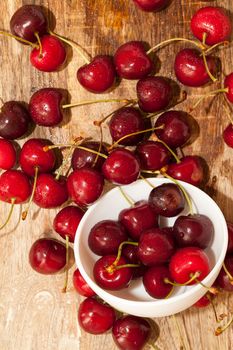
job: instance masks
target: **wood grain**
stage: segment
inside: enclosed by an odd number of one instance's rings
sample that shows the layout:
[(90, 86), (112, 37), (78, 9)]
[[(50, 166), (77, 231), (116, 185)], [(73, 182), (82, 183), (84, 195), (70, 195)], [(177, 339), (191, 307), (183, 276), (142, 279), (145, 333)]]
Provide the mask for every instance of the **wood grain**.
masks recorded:
[[(75, 293), (71, 284), (66, 294), (62, 294), (63, 275), (52, 276), (43, 276), (33, 272), (28, 263), (28, 252), (32, 243), (41, 236), (53, 236), (52, 223), (56, 210), (39, 210), (34, 205), (26, 222), (19, 222), (20, 206), (15, 209), (14, 218), (0, 237), (1, 258), (0, 263), (0, 350), (111, 350), (116, 348), (110, 334), (95, 337), (81, 331), (77, 322), (77, 308), (81, 298)], [(77, 42), (93, 55), (103, 53), (112, 54), (120, 44), (130, 40), (142, 40), (152, 45), (162, 40), (176, 36), (190, 37), (189, 20), (196, 10), (208, 2), (174, 0), (168, 10), (155, 14), (146, 14), (135, 8), (131, 0), (69, 0), (63, 1), (49, 0), (30, 1), (44, 6), (53, 13), (56, 19), (56, 32), (66, 36)], [(32, 68), (29, 63), (30, 49), (6, 37), (0, 37), (1, 44), (0, 65), (1, 82), (0, 87), (0, 96), (3, 101), (13, 100), (28, 101), (32, 93), (42, 87), (61, 87), (69, 91), (72, 101), (80, 101), (88, 98), (97, 99), (98, 96), (87, 93), (78, 84), (76, 78), (77, 68), (85, 62), (74, 53), (71, 61), (65, 69), (57, 73), (41, 73)], [(232, 150), (224, 145), (221, 134), (227, 123), (227, 119), (222, 108), (223, 96), (219, 96), (210, 103), (210, 98), (197, 109), (193, 114), (200, 125), (200, 134), (194, 143), (183, 150), (185, 154), (195, 153), (205, 158), (210, 168), (209, 190), (213, 187), (211, 192), (228, 220), (233, 221), (232, 202), (231, 195), (233, 188)], [(190, 309), (176, 316), (187, 350), (229, 350), (233, 348), (233, 327), (217, 338), (213, 335), (216, 325), (211, 307), (204, 310)], [(107, 104), (72, 109), (71, 120), (57, 129), (37, 127), (31, 136), (48, 138), (55, 142), (68, 142), (78, 135), (97, 137), (92, 121), (105, 115), (116, 107)], [(160, 350), (177, 350), (183, 348), (174, 317), (156, 319), (160, 327), (160, 335), (157, 344)], [(172, 65), (175, 53), (184, 45), (178, 44), (169, 46), (159, 51), (158, 55), (162, 65), (159, 74), (174, 78)], [(0, 29), (9, 30), (9, 19), (17, 8), (28, 1), (6, 0), (1, 2)], [(135, 81), (122, 81), (119, 87), (106, 96), (127, 98), (135, 96)], [(233, 50), (231, 46), (223, 50), (218, 50), (217, 55), (221, 58), (224, 74), (231, 73), (233, 65)], [(233, 308), (233, 299), (231, 295), (223, 295), (214, 303), (218, 313), (230, 312)], [(200, 89), (186, 89), (190, 97), (181, 107), (186, 111), (198, 97), (214, 87), (208, 86)], [(210, 3), (232, 10), (232, 0), (218, 0)], [(3, 221), (9, 207), (1, 202), (0, 220)], [(108, 138), (107, 128), (104, 136)], [(21, 145), (25, 140), (19, 140)]]

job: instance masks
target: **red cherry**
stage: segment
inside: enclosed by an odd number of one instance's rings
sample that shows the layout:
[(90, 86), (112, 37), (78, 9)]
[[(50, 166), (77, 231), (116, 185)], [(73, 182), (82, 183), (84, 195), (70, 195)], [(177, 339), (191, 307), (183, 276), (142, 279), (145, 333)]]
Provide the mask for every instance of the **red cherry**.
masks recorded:
[(152, 141), (148, 140), (149, 141), (144, 141), (138, 144), (136, 148), (135, 153), (139, 159), (141, 166), (142, 169), (147, 170), (160, 170), (163, 166), (167, 165), (171, 158), (171, 155), (167, 148), (161, 143), (156, 141)]
[(223, 138), (225, 142), (229, 147), (233, 148), (233, 124), (231, 123), (224, 129), (223, 134)]
[(144, 43), (140, 41), (130, 41), (120, 46), (117, 50), (114, 56), (114, 61), (118, 75), (122, 78), (134, 80), (132, 79), (140, 79), (145, 77), (151, 73), (154, 67), (153, 63), (147, 54), (145, 48)]
[(0, 169), (7, 170), (8, 170), (14, 167), (16, 163), (16, 151), (14, 145), (11, 141), (3, 139), (0, 139)]
[(195, 37), (197, 37), (202, 42), (204, 33), (206, 33), (206, 41), (205, 41), (207, 45), (213, 45), (223, 41), (228, 40), (231, 34), (232, 27), (230, 19), (225, 10), (219, 7), (207, 6), (209, 7), (204, 7), (199, 9), (193, 16), (191, 20), (190, 26), (193, 33)]
[(60, 206), (68, 200), (68, 195), (66, 182), (65, 178), (59, 177), (61, 178), (57, 179), (51, 174), (47, 174), (43, 173), (39, 175), (38, 176), (35, 192), (34, 195), (33, 200), (39, 207), (44, 208), (55, 208)]
[(19, 170), (8, 170), (6, 171), (0, 175), (0, 200), (4, 201), (5, 202), (11, 203), (13, 199), (15, 200), (15, 204), (23, 203), (23, 202), (27, 201), (31, 194), (31, 185), (29, 180), (26, 174)]
[(209, 294), (206, 294), (196, 302), (193, 306), (200, 308), (203, 308), (207, 306), (211, 303)]
[(103, 177), (100, 173), (95, 170), (91, 168), (80, 168), (82, 169), (75, 170), (70, 174), (67, 180), (67, 186), (69, 194), (72, 200), (77, 204), (83, 206), (89, 205), (98, 199), (103, 191), (104, 181)]
[(227, 253), (233, 253), (233, 223), (229, 222), (227, 222), (228, 234), (228, 244)]
[(230, 74), (226, 76), (224, 82), (224, 86), (228, 91), (226, 92), (226, 96), (228, 100), (232, 103), (233, 103), (233, 73), (230, 73)]
[(115, 312), (113, 308), (107, 305), (100, 302), (93, 298), (87, 298), (80, 304), (78, 312), (78, 317), (79, 325), (87, 332), (93, 334), (101, 334), (106, 332), (111, 329), (116, 318)]
[[(104, 158), (86, 150), (78, 148), (76, 148), (73, 153), (71, 163), (73, 170), (75, 170), (80, 169), (84, 167), (88, 167), (93, 168), (97, 170), (101, 170), (101, 168), (104, 162)], [(105, 146), (100, 144), (99, 142), (92, 141), (82, 142), (82, 146), (88, 149), (93, 150), (99, 152), (103, 154), (107, 154), (107, 150)]]
[(155, 12), (163, 10), (163, 9), (169, 5), (171, 0), (133, 0), (134, 2), (141, 10), (149, 12)]
[(171, 291), (173, 287), (173, 286), (169, 284), (164, 281), (165, 278), (171, 280), (170, 272), (169, 271), (168, 267), (161, 265), (163, 266), (155, 266), (148, 268), (144, 274), (143, 279), (143, 284), (145, 288), (147, 293), (154, 298), (158, 299), (162, 299), (166, 297)]
[(115, 68), (113, 62), (112, 57), (107, 55), (99, 55), (95, 56), (91, 62), (79, 68), (77, 72), (77, 78), (80, 84), (87, 90), (94, 93), (102, 93), (106, 91), (112, 87), (115, 81), (116, 75)]
[(79, 208), (75, 206), (67, 206), (59, 211), (55, 217), (53, 223), (53, 227), (56, 232), (63, 238), (64, 238), (65, 240), (67, 235), (69, 237), (69, 241), (73, 243), (74, 241), (76, 232), (79, 224), (84, 214), (84, 212)]
[(51, 72), (59, 70), (64, 63), (66, 59), (66, 50), (61, 40), (55, 36), (49, 35), (45, 35), (40, 39), (42, 48), (40, 53), (40, 48), (34, 48), (31, 53), (30, 58), (31, 64), (36, 68), (41, 71), (46, 72)]
[[(233, 282), (229, 277), (224, 268), (222, 267), (218, 276), (216, 280), (216, 284), (224, 290), (229, 292), (233, 292)], [(232, 277), (233, 275), (233, 256), (231, 255), (229, 255), (225, 257), (224, 263), (227, 270)]]
[(90, 297), (95, 296), (95, 293), (89, 286), (82, 276), (79, 270), (77, 269), (76, 269), (73, 274), (73, 284), (76, 291), (81, 295), (86, 297)]
[(58, 272), (65, 267), (66, 263), (66, 249), (64, 245), (55, 240), (42, 238), (34, 242), (30, 250), (29, 255), (29, 262), (32, 268), (39, 273), (44, 274), (53, 274)]

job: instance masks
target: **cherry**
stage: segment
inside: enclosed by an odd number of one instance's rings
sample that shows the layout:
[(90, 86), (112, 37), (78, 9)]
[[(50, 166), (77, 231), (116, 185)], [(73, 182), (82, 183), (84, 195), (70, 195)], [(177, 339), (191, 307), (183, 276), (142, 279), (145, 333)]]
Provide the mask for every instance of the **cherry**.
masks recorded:
[[(145, 129), (145, 123), (143, 118), (139, 110), (135, 108), (131, 107), (123, 107), (115, 112), (111, 118), (109, 125), (110, 132), (113, 142), (117, 141), (123, 137), (127, 135), (132, 134)], [(143, 139), (143, 134), (139, 134), (130, 136), (119, 142), (119, 144), (128, 146), (131, 145), (135, 145)]]
[(187, 216), (179, 216), (176, 220), (173, 227), (173, 231), (175, 240), (179, 247), (196, 246), (203, 249), (208, 247), (213, 237), (214, 233), (214, 229), (213, 224), (210, 219), (206, 216), (201, 214), (191, 214)]
[(205, 43), (208, 45), (214, 45), (229, 39), (231, 32), (232, 28), (231, 21), (225, 10), (219, 7), (207, 6), (209, 7), (204, 7), (199, 9), (193, 16), (191, 20), (190, 26), (193, 33), (195, 37), (197, 37), (201, 42), (205, 33), (206, 35)]
[(80, 168), (82, 169), (75, 170), (70, 174), (67, 180), (67, 186), (69, 194), (71, 198), (77, 205), (84, 206), (91, 204), (99, 198), (103, 190), (104, 182), (103, 176), (98, 172), (94, 169), (90, 168)]
[(233, 124), (231, 123), (224, 129), (223, 134), (223, 138), (225, 142), (229, 147), (233, 148)]
[(112, 220), (102, 220), (93, 226), (89, 234), (88, 239), (88, 244), (90, 249), (96, 254), (101, 256), (114, 254), (118, 252), (118, 248), (121, 243), (128, 240), (128, 237), (125, 229), (123, 225), (116, 221)]
[(169, 295), (173, 288), (174, 287), (163, 280), (167, 279), (171, 280), (170, 272), (169, 271), (168, 267), (164, 265), (161, 266), (155, 266), (148, 268), (144, 274), (143, 279), (143, 284), (147, 293), (154, 298), (158, 299), (162, 299), (167, 297)]
[(41, 48), (34, 48), (31, 53), (30, 58), (31, 64), (36, 68), (41, 71), (46, 72), (51, 72), (56, 71), (60, 69), (64, 63), (66, 59), (66, 50), (61, 40), (55, 36), (49, 35), (45, 35), (40, 39), (41, 43)]
[(216, 280), (216, 284), (224, 290), (230, 292), (232, 292), (233, 290), (233, 278), (232, 280), (233, 272), (233, 256), (231, 255), (227, 255), (224, 261), (225, 267), (227, 270), (227, 271), (222, 267), (218, 276)]
[(134, 80), (132, 79), (140, 79), (145, 77), (151, 73), (154, 67), (154, 64), (147, 54), (144, 43), (140, 41), (130, 41), (120, 46), (117, 50), (114, 56), (114, 61), (118, 75), (122, 78)]
[(233, 253), (233, 223), (229, 222), (227, 222), (228, 234), (228, 244), (227, 253), (229, 254)]
[[(73, 153), (71, 163), (74, 170), (83, 168), (84, 167), (91, 167), (97, 170), (100, 170), (104, 162), (104, 161), (103, 157), (97, 155), (84, 149), (76, 148)], [(100, 144), (99, 142), (92, 141), (82, 142), (82, 146), (88, 149), (100, 152), (103, 154), (107, 154), (107, 150), (105, 146)]]
[(158, 186), (151, 191), (149, 197), (149, 203), (155, 212), (159, 215), (167, 217), (172, 217), (177, 215), (182, 212), (185, 206), (185, 200), (183, 194), (177, 185), (170, 183), (166, 183), (159, 186)]
[(38, 40), (34, 33), (38, 33), (39, 37), (46, 33), (47, 29), (47, 21), (45, 17), (41, 7), (34, 5), (24, 5), (17, 10), (11, 18), (10, 23), (11, 32), (15, 35), (19, 36), (19, 37), (32, 42), (36, 42)]
[[(175, 252), (175, 253), (171, 258), (169, 266), (170, 273), (173, 280), (178, 283), (183, 284), (190, 280), (190, 278), (197, 274), (196, 280), (200, 281), (204, 279), (208, 275), (210, 271), (210, 266), (209, 259), (206, 253), (201, 249), (197, 247), (184, 247), (186, 248), (181, 248)], [(191, 285), (197, 282), (194, 280), (188, 284)]]
[(119, 215), (119, 220), (121, 223), (126, 229), (129, 234), (133, 240), (139, 240), (140, 236), (142, 232), (153, 227), (158, 227), (158, 217), (154, 212), (147, 201), (139, 201), (134, 204), (133, 207), (122, 210)]
[(116, 259), (116, 255), (106, 255), (96, 261), (93, 271), (94, 278), (97, 284), (101, 287), (107, 290), (118, 290), (124, 288), (128, 286), (132, 278), (133, 273), (132, 268), (128, 267), (120, 267), (128, 264), (124, 257), (120, 257), (117, 262), (117, 264), (115, 264)]
[(79, 208), (75, 206), (67, 206), (59, 211), (55, 217), (53, 223), (53, 227), (56, 232), (62, 237), (63, 237), (65, 240), (67, 235), (69, 237), (69, 241), (73, 243), (74, 241), (76, 232), (79, 224), (84, 214), (84, 212)]
[(87, 90), (94, 93), (102, 93), (110, 89), (113, 85), (115, 81), (116, 75), (115, 68), (113, 62), (112, 57), (107, 55), (99, 55), (94, 57), (92, 61), (88, 64), (86, 64), (78, 69), (77, 74), (77, 78), (80, 84)]
[(210, 294), (207, 292), (204, 296), (199, 299), (193, 306), (200, 308), (203, 308), (207, 306), (211, 303)]
[(57, 179), (51, 174), (50, 174), (43, 173), (38, 175), (35, 191), (33, 199), (34, 203), (36, 203), (39, 207), (44, 208), (55, 208), (60, 206), (67, 201), (68, 197), (67, 187), (65, 178), (61, 178)]
[(142, 350), (146, 344), (150, 337), (151, 333), (151, 327), (147, 320), (142, 318), (130, 315), (127, 315), (122, 317), (115, 321), (112, 330), (112, 334), (114, 341), (118, 347), (123, 350)]
[(16, 163), (16, 151), (14, 145), (11, 141), (3, 139), (0, 139), (0, 169), (7, 170), (8, 170), (14, 167)]
[(110, 329), (111, 329), (113, 325), (116, 318), (115, 312), (113, 308), (108, 305), (104, 304), (97, 300), (93, 298), (87, 298), (80, 304), (78, 312), (78, 317), (79, 325), (87, 332), (93, 334), (100, 334), (104, 333)]
[(31, 185), (29, 180), (26, 174), (19, 170), (8, 170), (6, 171), (0, 175), (0, 200), (4, 201), (5, 202), (12, 203), (13, 200), (15, 204), (19, 204), (27, 201), (31, 193)]
[(135, 152), (140, 161), (141, 167), (144, 170), (158, 170), (162, 168), (164, 166), (168, 164), (171, 158), (171, 155), (167, 148), (160, 142), (158, 141), (152, 141), (148, 140), (142, 142), (137, 145)]
[(226, 76), (224, 81), (224, 85), (226, 89), (226, 96), (228, 100), (232, 103), (233, 103), (233, 73), (230, 73), (230, 74)]
[[(176, 76), (179, 81), (184, 85), (194, 87), (199, 87), (204, 85), (210, 81), (210, 76), (207, 71), (203, 58), (198, 50), (194, 49), (182, 49), (176, 56), (174, 66)], [(209, 71), (213, 75), (217, 70), (217, 63), (215, 58), (211, 56), (206, 56), (206, 60)]]
[(139, 80), (136, 87), (139, 107), (146, 112), (156, 112), (164, 109), (168, 107), (168, 106), (172, 100), (172, 94), (173, 96), (172, 88), (170, 84), (166, 78), (157, 76), (155, 77), (147, 77)]
[(122, 250), (122, 254), (130, 264), (137, 265), (139, 266), (132, 269), (133, 274), (132, 279), (136, 279), (142, 277), (147, 269), (146, 266), (142, 265), (139, 259), (138, 254), (138, 246), (133, 245), (129, 244), (125, 244), (127, 245), (124, 245)]
[(102, 167), (102, 172), (105, 178), (110, 181), (117, 184), (127, 184), (131, 183), (137, 179), (139, 175), (140, 170), (140, 166), (137, 157), (130, 151), (126, 149), (117, 148), (113, 150), (105, 161)]
[(64, 245), (53, 239), (42, 238), (34, 242), (30, 250), (29, 255), (29, 262), (32, 268), (39, 273), (44, 274), (53, 274), (58, 272), (64, 268), (66, 264), (66, 249)]
[(76, 269), (73, 274), (73, 284), (76, 291), (81, 295), (86, 297), (90, 297), (95, 296), (95, 293), (89, 286), (82, 276), (79, 270), (77, 269)]
[(141, 10), (149, 12), (155, 12), (163, 10), (166, 7), (170, 4), (171, 0), (133, 0), (134, 2)]
[(7, 139), (11, 139), (11, 140), (19, 138), (23, 136), (28, 130), (31, 119), (29, 113), (22, 103), (14, 101), (5, 102), (1, 108), (0, 119), (0, 137)]

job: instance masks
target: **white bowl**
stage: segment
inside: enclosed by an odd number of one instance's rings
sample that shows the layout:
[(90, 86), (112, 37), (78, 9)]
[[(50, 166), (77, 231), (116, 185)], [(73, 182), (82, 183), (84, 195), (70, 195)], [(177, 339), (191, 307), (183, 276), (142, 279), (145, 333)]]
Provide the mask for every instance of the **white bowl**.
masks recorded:
[[(102, 220), (110, 219), (117, 220), (121, 210), (129, 207), (129, 204), (123, 196), (118, 188), (115, 188), (106, 194), (88, 209), (78, 227), (74, 244), (74, 249), (76, 262), (79, 269), (84, 278), (91, 288), (104, 300), (116, 309), (129, 314), (145, 317), (160, 317), (172, 315), (188, 308), (201, 298), (206, 293), (206, 289), (200, 285), (175, 288), (175, 292), (167, 299), (154, 299), (147, 294), (140, 279), (132, 281), (129, 287), (118, 291), (107, 291), (103, 289), (96, 284), (92, 273), (94, 264), (100, 257), (94, 254), (88, 247), (88, 236), (91, 229), (96, 223)], [(196, 187), (186, 183), (180, 182), (189, 194), (192, 200), (194, 211), (209, 217), (214, 226), (214, 237), (210, 246), (205, 250), (210, 259), (211, 271), (203, 281), (204, 285), (211, 286), (217, 277), (220, 270), (226, 253), (228, 241), (228, 233), (225, 219), (221, 211), (215, 202), (205, 193)], [(139, 180), (131, 184), (121, 187), (135, 202), (144, 199), (148, 199), (149, 194), (152, 189), (150, 185), (143, 180)], [(150, 178), (149, 181), (155, 186), (172, 181), (162, 178)], [(172, 218), (162, 219), (161, 226), (172, 226), (176, 218)], [(188, 214), (187, 205), (182, 214)]]

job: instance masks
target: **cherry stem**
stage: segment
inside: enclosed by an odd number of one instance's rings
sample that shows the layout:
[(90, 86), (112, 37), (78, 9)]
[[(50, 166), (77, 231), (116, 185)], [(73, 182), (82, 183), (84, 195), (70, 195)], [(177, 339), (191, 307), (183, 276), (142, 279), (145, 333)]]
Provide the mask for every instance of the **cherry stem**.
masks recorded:
[(214, 295), (218, 294), (218, 289), (214, 287), (208, 287), (205, 285), (199, 280), (197, 279), (199, 278), (195, 278), (196, 283), (200, 284), (203, 288), (207, 289), (210, 293)]
[(138, 264), (122, 264), (124, 265), (114, 266), (113, 270), (119, 270), (123, 268), (131, 267), (135, 268), (133, 267), (139, 267), (142, 265)]
[(99, 125), (100, 135), (100, 141), (98, 149), (98, 153), (95, 158), (94, 162), (93, 162), (92, 166), (93, 168), (96, 164), (100, 155), (98, 154), (100, 153), (103, 142), (103, 134), (102, 125)]
[(223, 261), (223, 265), (222, 266), (229, 279), (230, 282), (233, 286), (233, 277), (229, 271), (228, 270), (224, 262)]
[(227, 117), (232, 125), (233, 125), (233, 119), (230, 115), (228, 111), (225, 106), (224, 104), (223, 107), (225, 111)]
[(216, 322), (219, 323), (220, 321), (220, 319), (218, 317), (215, 306), (212, 299), (212, 295), (208, 295), (210, 294), (208, 292), (206, 295), (207, 298), (210, 302), (215, 318)]
[(215, 331), (215, 335), (217, 336), (224, 332), (233, 322), (233, 318), (228, 321), (230, 322), (227, 322), (224, 326), (220, 327), (218, 327)]
[(206, 45), (203, 45), (202, 43), (192, 40), (184, 38), (177, 37), (179, 38), (172, 38), (164, 41), (156, 45), (147, 51), (146, 53), (149, 54), (154, 51), (155, 51), (161, 47), (171, 43), (174, 42), (178, 41), (182, 41), (191, 43), (199, 48), (199, 49), (204, 50), (206, 49)]
[(98, 103), (110, 103), (115, 102), (119, 103), (124, 102), (128, 103), (136, 100), (122, 99), (107, 99), (109, 100), (103, 99), (99, 99), (101, 100), (95, 100), (89, 101), (91, 100), (78, 102), (77, 103), (67, 104), (62, 106), (63, 109), (70, 108), (78, 106), (88, 105)]
[(124, 241), (119, 245), (118, 250), (117, 256), (115, 260), (107, 269), (108, 272), (112, 272), (116, 267), (121, 257), (122, 251), (124, 245), (128, 244), (136, 246), (138, 246), (138, 242)]
[(29, 200), (28, 204), (26, 208), (27, 209), (22, 212), (22, 220), (26, 220), (26, 218), (27, 216), (32, 202), (36, 188), (37, 179), (38, 177), (39, 167), (36, 166), (35, 168), (35, 172), (34, 177), (33, 186), (31, 196)]
[(36, 37), (38, 42), (39, 48), (39, 58), (42, 58), (42, 46), (40, 38), (38, 32), (35, 32), (34, 34)]
[(6, 220), (5, 223), (4, 223), (0, 226), (0, 230), (2, 230), (9, 222), (11, 218), (13, 211), (16, 200), (17, 199), (13, 198), (11, 200), (11, 207)]
[(133, 105), (136, 103), (136, 99), (133, 103), (130, 99), (124, 106), (116, 109), (100, 120), (97, 120), (92, 123), (96, 126), (99, 126), (109, 118), (120, 109), (128, 106)]
[(228, 88), (220, 88), (222, 89), (218, 89), (210, 92), (206, 94), (199, 99), (198, 100), (194, 105), (193, 108), (190, 109), (190, 111), (193, 111), (202, 101), (204, 99), (209, 96), (211, 96), (215, 95), (219, 93), (227, 93), (229, 92)]
[(68, 284), (68, 280), (69, 264), (69, 237), (70, 236), (66, 235), (66, 257), (65, 278), (64, 286), (62, 290), (63, 293), (66, 293)]
[(206, 54), (203, 50), (202, 54), (204, 65), (207, 73), (210, 78), (213, 82), (216, 82), (218, 79), (213, 76), (209, 69), (208, 64), (206, 58)]
[(59, 144), (55, 145), (51, 145), (45, 146), (43, 148), (44, 151), (47, 151), (51, 149), (59, 148), (63, 148), (70, 147), (77, 148), (87, 151), (91, 153), (96, 154), (106, 159), (108, 158), (108, 156), (100, 152), (98, 152), (94, 150), (90, 149), (86, 147), (74, 145), (64, 144)]
[(186, 286), (190, 284), (192, 282), (196, 280), (196, 278), (200, 276), (200, 274), (201, 273), (197, 272), (191, 276), (189, 280), (182, 284), (170, 281), (168, 278), (164, 278), (164, 283), (169, 284), (173, 286)]
[(62, 41), (69, 45), (70, 46), (82, 57), (86, 64), (89, 64), (91, 62), (91, 58), (89, 54), (78, 44), (70, 40), (69, 40), (62, 36), (55, 33), (50, 30), (49, 29), (49, 34), (58, 38)]
[(8, 33), (4, 31), (0, 31), (0, 35), (3, 34), (1, 35), (5, 35), (15, 39), (19, 41), (29, 45), (34, 48), (37, 48), (38, 50), (39, 46), (39, 45), (33, 43), (27, 40), (17, 36), (10, 33)]
[(170, 291), (164, 299), (168, 299), (172, 294), (174, 290), (174, 286), (173, 285)]
[(131, 206), (135, 205), (134, 204), (133, 200), (124, 192), (121, 186), (118, 186), (119, 189), (121, 193), (126, 200), (130, 205)]
[(221, 45), (227, 46), (229, 45), (229, 41), (223, 41), (221, 42), (220, 42), (212, 46), (205, 51), (205, 53), (206, 55), (210, 53), (210, 52), (216, 48)]
[(156, 350), (160, 350), (158, 346), (157, 345), (150, 342), (148, 342), (148, 344), (152, 349)]
[(146, 182), (150, 187), (155, 188), (155, 186), (146, 178), (140, 174), (140, 178)]
[[(180, 160), (173, 150), (163, 141), (159, 139), (156, 141), (159, 142), (163, 144), (172, 155), (175, 159), (177, 163), (178, 163), (182, 162)], [(164, 126), (163, 127), (164, 129)]]

